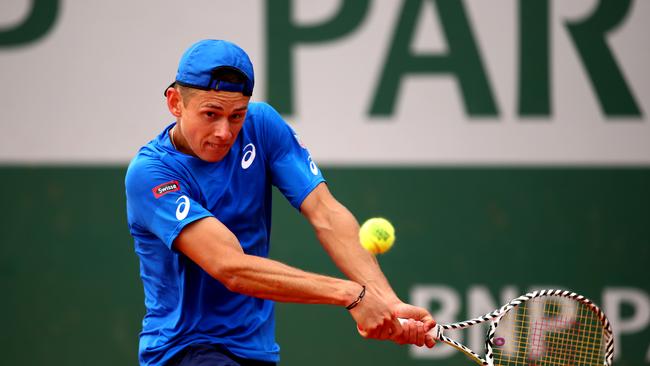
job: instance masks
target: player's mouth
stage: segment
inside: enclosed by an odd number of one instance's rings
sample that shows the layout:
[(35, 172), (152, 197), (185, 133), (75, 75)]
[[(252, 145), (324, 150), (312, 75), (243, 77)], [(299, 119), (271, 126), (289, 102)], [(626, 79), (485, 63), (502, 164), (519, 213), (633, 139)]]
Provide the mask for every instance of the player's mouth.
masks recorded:
[(222, 144), (206, 142), (206, 146), (210, 149), (217, 150), (222, 150), (227, 149), (229, 145), (224, 143), (225, 144)]

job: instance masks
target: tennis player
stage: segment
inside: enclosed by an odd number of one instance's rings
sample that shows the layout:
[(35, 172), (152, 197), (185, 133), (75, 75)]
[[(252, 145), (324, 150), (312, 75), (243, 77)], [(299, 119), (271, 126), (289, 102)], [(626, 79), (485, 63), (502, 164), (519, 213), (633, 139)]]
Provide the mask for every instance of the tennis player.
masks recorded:
[[(144, 287), (146, 312), (140, 336), (139, 359), (141, 365), (273, 365), (279, 361), (279, 347), (275, 340), (274, 301), (313, 304), (331, 304), (347, 310), (365, 337), (391, 340), (397, 343), (432, 347), (434, 342), (426, 333), (435, 323), (426, 310), (403, 303), (395, 294), (374, 258), (360, 246), (358, 236), (359, 225), (352, 214), (331, 195), (321, 172), (293, 130), (270, 105), (250, 102), (254, 86), (253, 66), (247, 54), (235, 44), (219, 40), (204, 40), (192, 45), (181, 57), (175, 81), (165, 92), (168, 109), (176, 120), (139, 151), (130, 164), (125, 179), (129, 228), (140, 260), (140, 272)], [(277, 187), (287, 199), (312, 225), (319, 241), (347, 279), (334, 278), (304, 271), (268, 258), (271, 224), (271, 186)], [(412, 319), (401, 326), (397, 317)], [(301, 243), (278, 243), (276, 245), (295, 245)]]

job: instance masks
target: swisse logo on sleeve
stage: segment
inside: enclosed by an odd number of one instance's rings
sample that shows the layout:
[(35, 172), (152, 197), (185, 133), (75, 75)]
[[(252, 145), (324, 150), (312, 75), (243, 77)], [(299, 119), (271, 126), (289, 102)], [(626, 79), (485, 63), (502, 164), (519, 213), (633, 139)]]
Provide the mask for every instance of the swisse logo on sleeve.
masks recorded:
[(153, 188), (152, 191), (156, 199), (157, 199), (168, 193), (176, 191), (180, 191), (180, 185), (178, 181), (174, 180), (175, 181), (170, 181), (159, 185)]

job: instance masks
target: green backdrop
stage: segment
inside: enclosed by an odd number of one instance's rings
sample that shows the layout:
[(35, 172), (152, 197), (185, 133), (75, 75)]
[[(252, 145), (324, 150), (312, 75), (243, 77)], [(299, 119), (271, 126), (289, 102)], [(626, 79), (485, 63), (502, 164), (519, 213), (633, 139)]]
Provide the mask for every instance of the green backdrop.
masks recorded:
[[(600, 303), (604, 288), (624, 287), (650, 293), (646, 267), (650, 258), (650, 169), (620, 168), (323, 168), (333, 192), (360, 220), (379, 215), (389, 218), (396, 226), (398, 239), (393, 250), (379, 258), (383, 268), (399, 295), (407, 301), (414, 284), (449, 286), (463, 299), (469, 287), (483, 284), (496, 296), (508, 284), (524, 290), (533, 285), (552, 284), (573, 288)], [(0, 341), (3, 365), (133, 365), (137, 363), (137, 336), (143, 311), (143, 295), (138, 273), (138, 263), (125, 221), (123, 183), (124, 167), (1, 167), (0, 180), (5, 188), (0, 253), (1, 326)], [(280, 304), (277, 309), (278, 338), (282, 348), (282, 365), (378, 365), (471, 364), (460, 356), (442, 360), (413, 359), (406, 347), (359, 338), (345, 310), (327, 306)], [(276, 193), (274, 211), (272, 256), (302, 269), (339, 275), (318, 244), (304, 219)], [(620, 338), (623, 353), (617, 365), (644, 365), (650, 339), (649, 326)], [(622, 316), (633, 317), (635, 309), (624, 305)]]

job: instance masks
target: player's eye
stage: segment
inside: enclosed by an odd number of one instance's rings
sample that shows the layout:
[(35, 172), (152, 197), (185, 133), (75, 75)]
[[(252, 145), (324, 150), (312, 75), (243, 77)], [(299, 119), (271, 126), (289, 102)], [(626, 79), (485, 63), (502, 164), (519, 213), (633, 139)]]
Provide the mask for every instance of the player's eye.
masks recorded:
[(207, 112), (205, 113), (206, 117), (211, 118), (213, 118), (217, 115), (213, 112)]
[(241, 113), (237, 113), (230, 116), (230, 119), (234, 121), (240, 121), (244, 119), (245, 114)]

